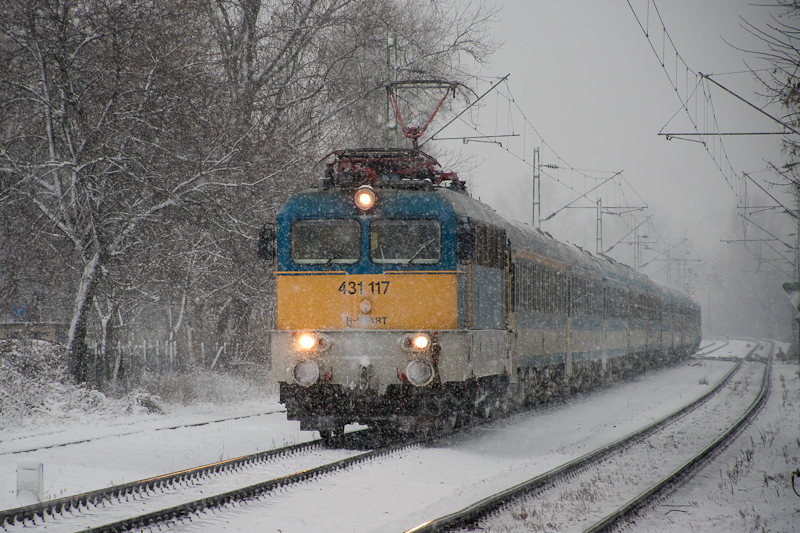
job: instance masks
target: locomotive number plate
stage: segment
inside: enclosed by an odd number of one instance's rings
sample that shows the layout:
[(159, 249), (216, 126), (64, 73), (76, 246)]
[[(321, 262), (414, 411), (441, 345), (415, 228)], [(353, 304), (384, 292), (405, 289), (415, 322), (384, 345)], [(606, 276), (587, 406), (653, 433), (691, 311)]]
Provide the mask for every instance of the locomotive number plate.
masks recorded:
[(389, 288), (390, 282), (388, 281), (360, 282), (350, 281), (348, 282), (344, 282), (339, 286), (338, 291), (344, 295), (365, 294), (386, 294)]
[(351, 274), (335, 272), (277, 274), (276, 297), (276, 327), (282, 330), (341, 330), (349, 328), (370, 329), (456, 329), (458, 315), (457, 272), (402, 272), (398, 271), (381, 274)]

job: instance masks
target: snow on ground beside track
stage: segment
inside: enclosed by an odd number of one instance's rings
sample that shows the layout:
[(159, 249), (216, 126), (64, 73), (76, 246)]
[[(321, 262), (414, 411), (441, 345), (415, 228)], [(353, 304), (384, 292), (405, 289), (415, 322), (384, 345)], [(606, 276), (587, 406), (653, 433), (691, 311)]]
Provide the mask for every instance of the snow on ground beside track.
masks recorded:
[(16, 468), (21, 460), (36, 460), (44, 463), (44, 490), (47, 500), (150, 477), (313, 439), (313, 432), (300, 432), (298, 422), (289, 421), (274, 397), (268, 403), (244, 402), (229, 406), (205, 404), (173, 407), (166, 419), (153, 414), (148, 419), (137, 416), (123, 417), (102, 421), (93, 417), (85, 424), (76, 423), (59, 427), (55, 436), (67, 442), (75, 442), (90, 434), (92, 439), (82, 442), (19, 453), (7, 452), (13, 446), (0, 441), (0, 508), (11, 508), (26, 504), (16, 498)]
[[(299, 423), (287, 421), (283, 407), (278, 403), (274, 385), (269, 383), (260, 384), (225, 374), (197, 373), (185, 377), (186, 381), (194, 380), (194, 398), (220, 397), (220, 402), (198, 401), (189, 405), (173, 404), (140, 390), (115, 398), (70, 381), (64, 370), (62, 349), (45, 341), (0, 341), (0, 500), (0, 509), (30, 504), (29, 499), (16, 497), (16, 475), (19, 462), (30, 459), (44, 463), (46, 499), (51, 499), (132, 481), (312, 439), (314, 434), (299, 431)], [(181, 377), (168, 376), (163, 383), (170, 387)]]
[[(275, 500), (248, 503), (243, 513), (232, 509), (215, 515), (210, 523), (201, 518), (185, 526), (194, 530), (253, 530), (276, 531), (279, 523), (283, 531), (399, 531), (461, 508), (490, 493), (508, 487), (585, 453), (588, 449), (614, 440), (685, 404), (708, 389), (732, 367), (729, 361), (692, 360), (682, 365), (574, 398), (566, 404), (548, 405), (531, 414), (515, 416), (475, 430), (461, 437), (403, 454), (394, 468), (374, 470), (369, 464), (289, 490)], [(62, 421), (49, 421), (27, 425), (22, 435), (0, 429), (0, 509), (26, 504), (15, 498), (16, 468), (21, 459), (35, 458), (44, 462), (46, 494), (53, 498), (135, 480), (315, 438), (315, 432), (300, 432), (299, 423), (286, 420), (285, 413), (257, 414), (282, 409), (275, 395), (255, 401), (241, 401), (224, 404), (164, 405), (166, 414), (91, 414)], [(740, 358), (754, 342), (731, 340), (725, 350)], [(88, 436), (94, 440), (18, 454), (11, 451), (80, 440)], [(177, 429), (159, 429), (239, 416), (246, 418)], [(293, 490), (309, 491), (317, 500), (290, 497)]]
[[(754, 422), (747, 427), (725, 451), (704, 468), (696, 478), (637, 521), (639, 530), (657, 532), (710, 532), (737, 531), (759, 533), (800, 531), (800, 497), (792, 489), (792, 473), (800, 468), (800, 381), (797, 362), (776, 362), (773, 371), (772, 388), (769, 400)], [(800, 493), (800, 479), (795, 478), (795, 487)]]

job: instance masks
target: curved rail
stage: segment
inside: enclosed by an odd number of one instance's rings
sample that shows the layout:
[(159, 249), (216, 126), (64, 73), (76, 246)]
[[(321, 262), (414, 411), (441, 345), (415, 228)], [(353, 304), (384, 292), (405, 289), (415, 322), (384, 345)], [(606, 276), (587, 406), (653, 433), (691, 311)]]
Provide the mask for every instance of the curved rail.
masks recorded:
[(729, 443), (758, 413), (768, 399), (771, 387), (771, 380), (774, 342), (762, 377), (761, 388), (757, 396), (745, 412), (729, 429), (700, 452), (690, 459), (669, 475), (643, 492), (615, 511), (611, 513), (583, 532), (585, 533), (598, 533), (612, 530), (627, 521), (654, 502), (672, 492), (687, 482), (697, 470), (701, 468)]
[(0, 511), (0, 527), (37, 518), (44, 518), (90, 505), (95, 505), (134, 494), (146, 493), (157, 488), (167, 487), (174, 484), (203, 477), (248, 465), (252, 465), (295, 453), (308, 451), (322, 446), (322, 439), (257, 453), (163, 475), (53, 500), (18, 508)]
[(632, 444), (637, 443), (674, 421), (702, 405), (710, 399), (724, 387), (741, 367), (743, 361), (751, 357), (758, 347), (758, 342), (713, 388), (693, 402), (626, 436), (536, 477), (488, 497), (454, 513), (426, 522), (406, 531), (406, 533), (428, 533), (448, 531), (455, 528), (468, 526), (507, 503), (525, 494), (542, 489), (559, 480), (577, 473), (608, 456)]

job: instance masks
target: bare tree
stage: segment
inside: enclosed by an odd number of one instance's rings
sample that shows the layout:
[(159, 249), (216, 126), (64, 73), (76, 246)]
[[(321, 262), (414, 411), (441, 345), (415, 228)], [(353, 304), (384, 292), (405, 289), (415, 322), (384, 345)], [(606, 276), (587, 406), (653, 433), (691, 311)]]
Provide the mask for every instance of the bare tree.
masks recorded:
[(254, 316), (266, 321), (272, 289), (253, 251), (258, 227), (272, 217), (289, 193), (312, 184), (315, 162), (328, 151), (349, 144), (380, 144), (385, 95), (379, 88), (386, 80), (386, 37), (392, 35), (402, 44), (404, 73), (451, 78), (464, 75), (466, 58), (484, 63), (495, 47), (486, 32), (493, 10), (455, 0), (155, 0), (139, 3), (98, 0), (15, 0), (4, 4), (0, 23), (0, 203), (21, 206), (20, 216), (35, 218), (43, 249), (58, 249), (57, 261), (67, 269), (62, 284), (73, 283), (68, 348), (73, 376), (86, 380), (85, 339), (93, 308), (106, 367), (114, 331), (160, 315), (170, 338), (181, 337), (188, 350), (201, 337), (244, 339)]
[(0, 22), (4, 71), (2, 75), (2, 170), (13, 182), (5, 196), (25, 195), (51, 224), (72, 242), (81, 273), (74, 297), (68, 344), (73, 375), (85, 379), (84, 343), (88, 310), (96, 287), (112, 262), (121, 260), (136, 241), (141, 226), (158, 221), (163, 213), (202, 191), (226, 165), (230, 149), (214, 150), (195, 141), (195, 136), (209, 127), (202, 112), (210, 108), (204, 85), (196, 81), (207, 74), (197, 60), (196, 38), (203, 37), (188, 14), (192, 11), (188, 2), (156, 2), (133, 4), (97, 1), (80, 2), (67, 0), (59, 2), (19, 2), (8, 6)]
[[(766, 91), (766, 97), (771, 101), (780, 102), (785, 112), (781, 117), (774, 117), (787, 129), (800, 131), (800, 3), (796, 0), (778, 0), (776, 5), (783, 11), (772, 19), (766, 28), (760, 28), (745, 21), (745, 28), (765, 45), (765, 49), (751, 53), (773, 65), (767, 73), (753, 72)], [(800, 185), (800, 177), (797, 167), (800, 162), (800, 138), (795, 134), (788, 134), (783, 140), (786, 157), (785, 165), (773, 165), (774, 170), (796, 188)]]
[[(272, 288), (259, 265), (253, 263), (252, 240), (263, 221), (271, 219), (289, 194), (313, 183), (320, 169), (313, 165), (327, 152), (345, 146), (382, 145), (386, 96), (382, 86), (387, 80), (387, 36), (394, 36), (403, 51), (399, 75), (460, 79), (467, 74), (464, 56), (482, 64), (497, 47), (487, 34), (488, 23), (495, 12), (481, 5), (450, 1), (334, 0), (275, 0), (268, 2), (244, 0), (209, 0), (206, 5), (214, 42), (214, 60), (231, 106), (228, 116), (233, 118), (241, 139), (235, 158), (236, 183), (249, 184), (216, 199), (214, 211), (232, 222), (222, 227), (205, 225), (201, 245), (228, 259), (224, 269), (218, 265), (192, 284), (194, 297), (200, 287), (227, 287), (224, 292), (202, 288), (205, 313), (216, 313), (213, 337), (243, 340), (252, 316), (268, 308)], [(194, 251), (184, 257), (197, 265)]]

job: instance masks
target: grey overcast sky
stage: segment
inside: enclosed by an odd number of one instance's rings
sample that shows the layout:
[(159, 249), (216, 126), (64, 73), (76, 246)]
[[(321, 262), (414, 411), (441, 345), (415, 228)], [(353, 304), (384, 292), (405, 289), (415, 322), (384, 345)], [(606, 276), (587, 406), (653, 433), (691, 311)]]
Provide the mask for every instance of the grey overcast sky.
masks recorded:
[[(663, 34), (651, 0), (575, 0), (505, 1), (493, 27), (495, 37), (504, 43), (484, 75), (510, 75), (509, 86), (516, 103), (545, 142), (541, 159), (542, 164), (560, 165), (555, 153), (573, 168), (588, 169), (589, 180), (569, 170), (546, 170), (550, 175), (582, 191), (592, 187), (594, 178), (609, 177), (609, 171), (623, 171), (624, 178), (647, 205), (660, 234), (671, 239), (689, 237), (698, 255), (712, 263), (722, 244), (719, 239), (735, 237), (738, 198), (701, 144), (656, 135), (660, 132), (692, 132), (690, 120), (681, 110), (681, 103), (634, 15), (634, 10), (646, 27), (649, 6), (649, 30), (654, 47), (666, 50), (668, 70), (676, 70), (671, 45), (662, 43)], [(692, 71), (705, 73), (759, 106), (767, 101), (755, 94), (760, 88), (747, 68), (762, 68), (766, 65), (750, 53), (735, 49), (764, 49), (764, 45), (743, 28), (743, 19), (763, 28), (779, 10), (739, 0), (660, 0), (655, 3), (677, 51)], [(505, 140), (504, 146), (443, 140), (439, 145), (477, 156), (481, 164), (465, 173), (473, 194), (514, 219), (531, 221), (531, 168), (514, 156), (531, 151), (538, 138), (527, 128), (524, 153), (519, 138)], [(724, 146), (735, 174), (752, 173), (763, 183), (770, 175), (764, 171), (768, 161), (781, 163), (779, 136), (724, 137)], [(779, 126), (720, 89), (713, 88), (710, 95), (720, 132), (777, 131)], [(542, 229), (594, 252), (595, 246), (595, 214), (593, 209), (565, 210), (543, 225)], [(521, 115), (506, 112), (512, 105), (498, 94), (486, 96), (486, 106), (474, 117), (482, 134), (507, 134), (512, 120), (516, 134), (521, 132)], [(542, 214), (546, 216), (573, 200), (577, 195), (543, 174), (542, 179)], [(604, 217), (604, 247), (620, 236), (610, 217)], [(697, 84), (694, 73), (687, 80), (684, 66), (677, 68), (681, 94)], [(439, 136), (476, 135), (463, 125), (455, 124)], [(690, 101), (702, 116), (709, 108), (702, 99)], [(642, 204), (630, 190), (624, 195), (631, 206)], [(775, 226), (786, 225), (787, 215), (772, 215)], [(762, 202), (752, 185), (748, 187), (750, 202)], [(588, 200), (574, 205), (594, 206), (595, 196)], [(617, 201), (607, 191), (604, 205)], [(629, 263), (624, 249), (615, 257)], [(478, 93), (489, 87), (484, 83)]]

